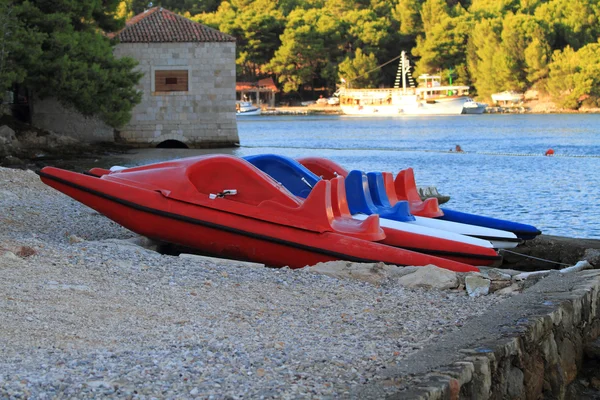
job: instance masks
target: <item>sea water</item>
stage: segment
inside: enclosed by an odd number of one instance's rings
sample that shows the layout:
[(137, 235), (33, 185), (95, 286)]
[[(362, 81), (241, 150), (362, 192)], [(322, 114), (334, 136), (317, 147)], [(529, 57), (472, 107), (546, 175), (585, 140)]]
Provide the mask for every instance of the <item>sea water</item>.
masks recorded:
[[(397, 172), (408, 167), (413, 167), (418, 186), (436, 186), (441, 194), (452, 197), (444, 207), (456, 210), (533, 224), (546, 234), (585, 238), (600, 238), (600, 114), (561, 114), (541, 115), (488, 114), (482, 115), (371, 118), (340, 116), (262, 116), (237, 120), (241, 147), (234, 149), (195, 150), (177, 149), (137, 149), (122, 157), (101, 159), (98, 166), (107, 167), (115, 163), (131, 166), (206, 153), (222, 153), (242, 156), (265, 153), (274, 153), (292, 157), (320, 156), (330, 158), (350, 170)], [(554, 157), (543, 156), (550, 147), (555, 153)], [(458, 144), (463, 152), (454, 151)]]

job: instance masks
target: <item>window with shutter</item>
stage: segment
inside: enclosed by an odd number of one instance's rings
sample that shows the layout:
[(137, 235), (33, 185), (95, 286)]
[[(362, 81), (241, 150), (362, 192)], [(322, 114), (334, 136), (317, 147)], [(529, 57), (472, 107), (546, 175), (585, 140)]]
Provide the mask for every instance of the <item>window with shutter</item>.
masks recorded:
[(158, 92), (185, 91), (189, 90), (188, 82), (188, 78), (189, 70), (154, 70), (155, 74), (154, 78), (155, 82), (155, 91)]

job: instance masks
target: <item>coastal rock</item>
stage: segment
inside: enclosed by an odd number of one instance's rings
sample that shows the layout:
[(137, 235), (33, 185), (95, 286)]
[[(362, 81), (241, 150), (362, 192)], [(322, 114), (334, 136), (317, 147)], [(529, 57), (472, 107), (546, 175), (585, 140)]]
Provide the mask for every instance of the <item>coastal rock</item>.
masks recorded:
[(443, 290), (452, 289), (458, 287), (459, 281), (456, 273), (452, 271), (440, 268), (433, 265), (429, 265), (417, 268), (415, 271), (398, 279), (398, 283), (403, 286), (413, 288), (420, 287)]
[(586, 260), (592, 265), (597, 268), (600, 267), (600, 249), (588, 249), (584, 252), (583, 259)]
[(9, 144), (17, 140), (16, 135), (14, 130), (9, 127), (5, 125), (1, 126), (0, 127), (0, 145), (7, 144)]
[(497, 290), (495, 293), (497, 295), (514, 295), (520, 293), (522, 289), (522, 285), (518, 283), (514, 283), (509, 286), (502, 289)]
[(492, 280), (493, 281), (510, 281), (512, 277), (511, 276), (511, 275), (494, 268), (491, 268), (481, 272), (484, 274), (482, 275)]
[(511, 286), (512, 285), (512, 281), (508, 280), (492, 280), (490, 284), (489, 293), (494, 293), (498, 291)]
[(535, 271), (553, 269), (560, 269), (567, 265), (575, 265), (579, 260), (587, 259), (590, 263), (594, 265), (594, 263), (583, 255), (592, 249), (600, 251), (600, 243), (598, 240), (590, 239), (570, 238), (557, 236), (541, 235), (532, 240), (529, 240), (508, 252), (503, 252), (503, 261), (502, 268), (510, 268), (522, 271)]
[(25, 166), (26, 165), (24, 161), (16, 157), (9, 155), (2, 159), (0, 163), (2, 166), (16, 168), (20, 168)]
[(477, 297), (488, 294), (490, 289), (491, 284), (490, 280), (481, 276), (474, 275), (470, 275), (465, 278), (465, 282), (467, 293), (472, 297)]
[(87, 146), (74, 138), (67, 136), (57, 134), (51, 131), (37, 131), (33, 130), (27, 130), (20, 133), (16, 142), (21, 147), (38, 153), (48, 151), (52, 152), (58, 150), (67, 153), (78, 151)]
[(596, 360), (600, 360), (600, 338), (597, 339), (589, 343), (584, 347), (584, 351), (587, 358)]
[(411, 273), (422, 267), (399, 267), (382, 263), (357, 263), (342, 261), (330, 261), (332, 262), (318, 263), (310, 268), (310, 272), (318, 273), (341, 279), (352, 279), (367, 282), (375, 285), (379, 285), (393, 279), (398, 278), (406, 274)]

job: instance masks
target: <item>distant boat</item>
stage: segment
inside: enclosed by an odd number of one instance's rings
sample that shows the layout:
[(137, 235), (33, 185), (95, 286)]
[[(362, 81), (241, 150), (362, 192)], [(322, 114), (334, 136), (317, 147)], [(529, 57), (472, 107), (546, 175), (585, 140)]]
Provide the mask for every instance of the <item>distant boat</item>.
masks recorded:
[(247, 101), (237, 101), (236, 104), (236, 115), (239, 116), (256, 116), (261, 115), (261, 108), (253, 105), (251, 102)]
[(463, 105), (463, 114), (482, 114), (486, 109), (488, 105), (484, 103), (480, 103), (471, 98), (469, 98)]
[(495, 103), (510, 104), (517, 104), (522, 102), (524, 98), (524, 94), (513, 91), (505, 91), (500, 93), (495, 93), (491, 95), (492, 99)]
[(236, 114), (238, 116), (257, 116), (261, 115), (262, 110), (259, 108), (254, 108), (256, 109), (251, 109), (243, 111), (237, 111)]
[[(343, 87), (338, 91), (341, 109), (344, 114), (373, 116), (384, 115), (457, 115), (463, 113), (463, 105), (468, 99), (469, 86), (441, 85), (441, 77), (425, 74), (418, 77), (421, 82), (419, 87), (407, 87), (407, 79), (412, 82), (409, 61), (403, 50), (401, 57), (396, 87), (384, 89), (354, 89)], [(401, 79), (403, 87), (399, 87)]]

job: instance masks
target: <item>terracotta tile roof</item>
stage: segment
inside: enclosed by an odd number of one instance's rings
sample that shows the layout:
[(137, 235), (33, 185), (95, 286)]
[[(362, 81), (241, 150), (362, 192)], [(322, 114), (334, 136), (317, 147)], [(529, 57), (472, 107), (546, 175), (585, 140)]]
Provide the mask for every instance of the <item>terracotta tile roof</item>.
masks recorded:
[(255, 90), (264, 91), (270, 91), (277, 92), (279, 91), (272, 78), (270, 77), (262, 79), (257, 82), (236, 82), (236, 91), (251, 91)]
[(176, 42), (233, 42), (236, 40), (233, 36), (227, 35), (217, 30), (195, 22), (174, 13), (161, 7), (154, 7), (139, 14), (133, 17), (126, 23), (126, 27), (112, 36), (117, 38), (123, 43), (153, 43)]

